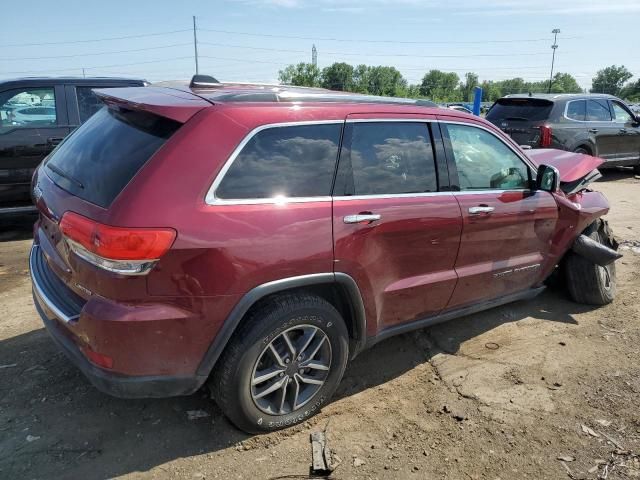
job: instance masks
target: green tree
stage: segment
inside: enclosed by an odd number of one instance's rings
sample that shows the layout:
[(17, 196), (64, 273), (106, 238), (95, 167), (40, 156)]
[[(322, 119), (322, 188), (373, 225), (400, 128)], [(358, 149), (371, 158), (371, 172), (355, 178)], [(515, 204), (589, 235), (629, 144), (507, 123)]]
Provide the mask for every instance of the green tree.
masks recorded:
[(346, 91), (352, 91), (354, 88), (354, 83), (353, 79), (354, 75), (354, 67), (346, 63), (342, 62), (340, 63), (335, 63), (330, 66), (323, 69), (322, 72), (322, 86), (327, 89)]
[(624, 86), (620, 93), (620, 96), (625, 99), (632, 102), (640, 102), (640, 78), (634, 82), (630, 82)]
[(625, 82), (627, 82), (633, 75), (623, 65), (619, 67), (615, 65), (611, 66), (598, 71), (596, 75), (592, 80), (592, 84), (591, 93), (601, 93), (619, 96)]
[(583, 90), (579, 85), (576, 79), (571, 75), (567, 73), (562, 73), (558, 72), (553, 78), (551, 92), (556, 93), (581, 93)]
[(465, 74), (465, 82), (460, 84), (461, 98), (463, 102), (469, 102), (473, 101), (474, 93), (474, 87), (479, 86), (478, 75), (474, 73), (470, 72)]
[(430, 70), (423, 78), (420, 87), (420, 94), (436, 102), (442, 102), (455, 101), (460, 99), (460, 91), (458, 90), (459, 76), (453, 72), (445, 72), (438, 70)]
[(368, 93), (370, 68), (362, 63), (354, 68), (353, 78), (354, 92), (361, 93)]
[(279, 70), (279, 79), (281, 83), (285, 84), (298, 86), (317, 87), (321, 86), (321, 72), (318, 67), (310, 63), (300, 63), (296, 65), (289, 65), (283, 70)]
[(399, 71), (395, 67), (381, 66), (374, 67), (369, 67), (368, 78), (368, 85), (367, 92), (373, 95), (388, 96), (401, 96), (406, 94), (407, 86), (407, 82)]
[(494, 81), (486, 80), (479, 85), (483, 88), (482, 102), (492, 102), (500, 98), (501, 94), (501, 90), (499, 86)]

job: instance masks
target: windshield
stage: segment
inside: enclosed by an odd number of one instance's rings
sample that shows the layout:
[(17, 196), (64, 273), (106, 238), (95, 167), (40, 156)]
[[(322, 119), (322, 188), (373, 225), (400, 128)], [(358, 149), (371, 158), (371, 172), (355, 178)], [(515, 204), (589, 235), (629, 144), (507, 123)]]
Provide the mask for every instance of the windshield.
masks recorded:
[(497, 120), (542, 121), (547, 120), (551, 112), (553, 106), (553, 102), (547, 100), (531, 98), (504, 98), (496, 101), (496, 102), (487, 114), (486, 119), (493, 122)]

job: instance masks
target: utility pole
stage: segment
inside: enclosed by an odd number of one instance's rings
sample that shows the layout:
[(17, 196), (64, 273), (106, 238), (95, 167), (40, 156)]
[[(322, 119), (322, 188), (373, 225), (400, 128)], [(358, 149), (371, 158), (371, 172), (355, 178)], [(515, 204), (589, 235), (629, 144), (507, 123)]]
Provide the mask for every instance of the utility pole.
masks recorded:
[(85, 72), (85, 68), (82, 68), (83, 76), (83, 78), (86, 78)]
[(549, 82), (548, 93), (552, 93), (551, 92), (553, 77), (553, 73), (556, 49), (558, 48), (557, 41), (557, 36), (560, 32), (560, 29), (555, 28), (557, 29), (553, 29), (551, 33), (555, 34), (554, 35), (554, 43), (551, 47), (553, 51), (550, 78)]
[(194, 42), (195, 64), (195, 74), (199, 74), (198, 58), (197, 39), (196, 18), (197, 17), (193, 16), (193, 34)]
[(317, 50), (315, 44), (313, 44), (312, 49), (312, 64), (317, 67)]

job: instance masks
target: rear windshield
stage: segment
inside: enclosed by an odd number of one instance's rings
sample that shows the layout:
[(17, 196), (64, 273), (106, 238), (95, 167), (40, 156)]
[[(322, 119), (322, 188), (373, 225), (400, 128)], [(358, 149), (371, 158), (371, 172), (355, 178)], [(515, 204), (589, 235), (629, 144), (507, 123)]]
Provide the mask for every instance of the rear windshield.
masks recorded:
[(107, 208), (126, 185), (152, 156), (179, 127), (180, 123), (142, 111), (120, 110), (104, 107), (94, 115), (63, 142), (54, 152), (46, 163), (47, 172), (57, 185), (76, 196), (102, 207)]
[(493, 122), (498, 120), (543, 121), (549, 118), (554, 103), (545, 99), (526, 98), (504, 98), (498, 100), (488, 112), (486, 119)]

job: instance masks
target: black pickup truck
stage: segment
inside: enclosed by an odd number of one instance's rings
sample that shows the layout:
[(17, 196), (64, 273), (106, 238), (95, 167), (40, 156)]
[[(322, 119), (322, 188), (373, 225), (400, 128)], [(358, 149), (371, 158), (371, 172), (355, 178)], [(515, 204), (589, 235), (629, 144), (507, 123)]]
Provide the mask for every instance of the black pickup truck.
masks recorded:
[(147, 85), (146, 81), (138, 79), (102, 77), (104, 78), (28, 78), (0, 81), (0, 218), (12, 215), (23, 215), (35, 210), (31, 202), (30, 185), (33, 172), (46, 155), (74, 129), (84, 122), (103, 105), (91, 91), (95, 88), (126, 87)]

